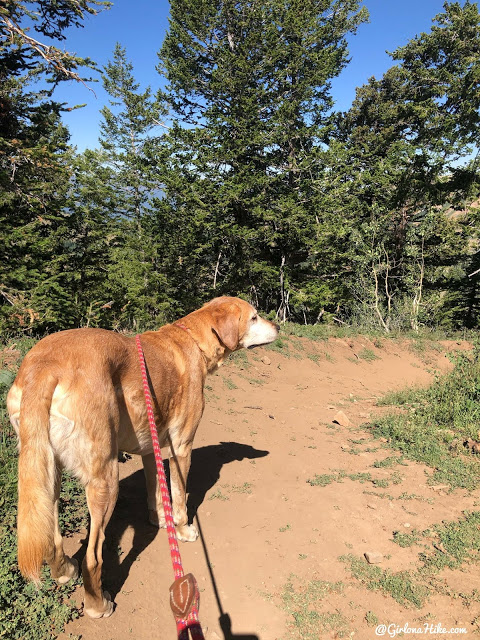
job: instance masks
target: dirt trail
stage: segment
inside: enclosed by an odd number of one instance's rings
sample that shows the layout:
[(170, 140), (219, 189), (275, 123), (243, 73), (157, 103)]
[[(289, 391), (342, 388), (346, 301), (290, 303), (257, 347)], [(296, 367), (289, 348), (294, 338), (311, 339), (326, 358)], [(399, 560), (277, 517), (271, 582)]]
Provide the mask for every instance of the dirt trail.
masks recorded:
[[(278, 640), (296, 637), (292, 617), (281, 600), (287, 585), (307, 585), (314, 579), (334, 584), (312, 615), (323, 616), (325, 630), (319, 638), (350, 637), (371, 640), (377, 636), (367, 613), (374, 612), (378, 623), (415, 626), (415, 621), (428, 620), (446, 627), (466, 627), (470, 635), (475, 614), (458, 600), (437, 595), (422, 609), (407, 609), (379, 591), (368, 591), (353, 578), (339, 556), (350, 553), (362, 557), (365, 551), (377, 551), (385, 555), (381, 566), (395, 571), (413, 569), (418, 558), (418, 548), (402, 548), (392, 541), (393, 530), (425, 529), (431, 524), (458, 518), (463, 510), (473, 508), (480, 493), (468, 494), (461, 490), (450, 494), (426, 485), (426, 467), (411, 462), (401, 467), (402, 482), (387, 488), (392, 499), (384, 499), (371, 483), (347, 479), (324, 486), (312, 486), (306, 482), (317, 474), (369, 472), (375, 480), (391, 476), (392, 469), (371, 467), (375, 461), (393, 454), (359, 426), (381, 410), (375, 406), (377, 398), (389, 390), (430, 383), (435, 371), (449, 366), (445, 351), (459, 346), (444, 344), (444, 352), (430, 351), (428, 364), (403, 343), (385, 340), (379, 349), (369, 339), (332, 339), (327, 343), (314, 343), (301, 339), (292, 339), (285, 354), (260, 349), (229, 363), (207, 381), (207, 407), (196, 439), (188, 485), (190, 513), (197, 511), (203, 541), (180, 545), (185, 569), (194, 573), (201, 589), (200, 618), (208, 639)], [(62, 639), (77, 633), (84, 640), (146, 640), (175, 638), (175, 628), (167, 596), (172, 577), (166, 533), (148, 525), (143, 474), (140, 460), (134, 458), (121, 465), (120, 497), (108, 531), (105, 555), (106, 587), (115, 596), (116, 610), (110, 619), (95, 621), (83, 616), (69, 625)], [(480, 590), (480, 579), (474, 570), (470, 574), (450, 572), (449, 585), (461, 591), (462, 585)], [(65, 542), (69, 553), (80, 552), (85, 536), (84, 532)], [(333, 423), (334, 416), (341, 409), (351, 421), (350, 427)], [(364, 438), (374, 450), (356, 449), (354, 442)], [(403, 495), (416, 496), (410, 500), (396, 499)]]

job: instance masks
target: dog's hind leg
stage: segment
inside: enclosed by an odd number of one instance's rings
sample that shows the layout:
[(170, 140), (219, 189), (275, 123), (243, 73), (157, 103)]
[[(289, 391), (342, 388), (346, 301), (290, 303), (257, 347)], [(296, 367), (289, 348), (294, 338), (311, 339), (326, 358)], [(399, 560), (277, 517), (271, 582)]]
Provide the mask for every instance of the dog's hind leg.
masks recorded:
[(59, 504), (62, 469), (57, 463), (56, 468), (54, 490), (54, 544), (51, 556), (46, 558), (48, 564), (53, 578), (60, 584), (64, 584), (73, 578), (74, 580), (78, 575), (78, 562), (65, 554), (63, 547), (63, 540), (59, 524)]
[(161, 490), (159, 484), (155, 458), (155, 454), (151, 453), (143, 456), (142, 457), (146, 482), (149, 520), (151, 524), (163, 528), (166, 526)]
[(102, 591), (101, 573), (103, 561), (102, 556), (102, 548), (105, 537), (105, 529), (112, 514), (118, 495), (118, 463), (116, 455), (107, 460), (95, 460), (93, 464), (98, 473), (86, 485), (87, 502), (91, 518), (89, 540), (86, 555), (83, 561), (82, 569), (85, 592), (84, 610), (86, 614), (93, 618), (108, 617), (113, 613), (113, 604), (107, 591)]

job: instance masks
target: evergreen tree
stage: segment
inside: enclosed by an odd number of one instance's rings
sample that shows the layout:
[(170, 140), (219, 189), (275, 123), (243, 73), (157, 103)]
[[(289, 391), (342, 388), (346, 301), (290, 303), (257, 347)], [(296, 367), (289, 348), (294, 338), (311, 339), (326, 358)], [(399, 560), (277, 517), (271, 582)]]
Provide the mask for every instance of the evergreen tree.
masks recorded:
[[(451, 212), (450, 205), (475, 192), (476, 172), (473, 166), (452, 167), (453, 162), (468, 155), (474, 138), (480, 102), (474, 80), (477, 74), (480, 39), (478, 8), (467, 2), (463, 9), (456, 3), (445, 3), (445, 13), (434, 18), (437, 23), (429, 34), (422, 34), (391, 55), (401, 63), (388, 70), (380, 80), (373, 78), (357, 92), (356, 100), (340, 124), (340, 139), (344, 141), (345, 171), (355, 189), (357, 215), (350, 237), (355, 250), (352, 259), (354, 263), (350, 289), (364, 317), (370, 311), (387, 331), (394, 321), (401, 326), (418, 327), (419, 321), (430, 322), (433, 314), (439, 319), (442, 304), (453, 310), (455, 296), (444, 293), (458, 290), (462, 271), (459, 265), (464, 262), (462, 255), (468, 251), (467, 237), (461, 220)], [(463, 118), (460, 96), (468, 97), (472, 92), (467, 118)], [(455, 321), (450, 310), (448, 322)]]
[[(24, 27), (28, 23), (39, 35), (63, 41), (66, 27), (81, 26), (85, 13), (96, 13), (96, 7), (106, 3), (83, 0), (74, 0), (59, 3), (48, 0), (24, 3), (12, 0), (0, 7), (0, 322), (2, 328), (43, 329), (69, 325), (69, 292), (63, 287), (55, 258), (61, 251), (61, 239), (58, 232), (64, 222), (65, 199), (71, 172), (69, 168), (71, 157), (68, 147), (68, 132), (61, 122), (60, 115), (63, 106), (53, 101), (51, 95), (55, 85), (64, 80), (80, 79), (79, 69), (91, 62), (32, 38)], [(41, 79), (46, 82), (47, 89), (34, 91), (31, 83)]]
[[(165, 184), (166, 198), (163, 204), (188, 232), (183, 234), (178, 248), (188, 284), (186, 300), (222, 293), (249, 295), (259, 307), (276, 308), (279, 316), (285, 318), (296, 309), (305, 311), (305, 290), (319, 282), (308, 266), (309, 247), (319, 230), (315, 193), (321, 143), (331, 127), (328, 113), (331, 108), (330, 82), (347, 63), (347, 38), (367, 16), (356, 0), (332, 0), (293, 2), (284, 0), (208, 2), (198, 3), (191, 0), (174, 0), (171, 4), (170, 28), (159, 54), (159, 69), (169, 81), (165, 95), (178, 119), (169, 133), (170, 161)], [(313, 312), (317, 313), (322, 300), (316, 300)]]
[(106, 162), (104, 152), (88, 150), (73, 157), (72, 170), (67, 200), (67, 213), (60, 231), (62, 239), (61, 251), (55, 259), (62, 274), (61, 278), (71, 297), (70, 315), (74, 326), (104, 326), (109, 329), (115, 322), (112, 295), (108, 285), (110, 270), (112, 266), (112, 253), (118, 234), (118, 222), (117, 209), (118, 197), (112, 170)]
[(100, 143), (103, 151), (103, 160), (111, 170), (109, 188), (116, 193), (116, 232), (111, 244), (108, 286), (113, 303), (113, 314), (118, 322), (125, 326), (146, 328), (157, 326), (168, 311), (170, 297), (162, 259), (165, 237), (162, 227), (158, 225), (152, 204), (162, 188), (162, 148), (161, 139), (152, 133), (159, 123), (164, 111), (161, 103), (153, 97), (149, 87), (142, 92), (134, 79), (132, 64), (128, 61), (125, 49), (117, 44), (114, 51), (113, 60), (106, 65), (103, 76), (104, 87), (111, 97), (108, 105), (101, 110), (102, 116)]

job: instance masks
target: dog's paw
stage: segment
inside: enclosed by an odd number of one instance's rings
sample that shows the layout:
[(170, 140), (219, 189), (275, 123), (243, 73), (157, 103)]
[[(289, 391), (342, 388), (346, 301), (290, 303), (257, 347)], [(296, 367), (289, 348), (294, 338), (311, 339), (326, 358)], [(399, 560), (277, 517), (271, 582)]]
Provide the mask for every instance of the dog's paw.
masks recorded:
[(198, 531), (196, 527), (192, 524), (193, 525), (185, 525), (177, 526), (176, 531), (177, 539), (184, 542), (191, 542), (195, 541), (198, 537)]
[(110, 594), (106, 591), (103, 591), (103, 607), (99, 609), (92, 607), (84, 607), (84, 611), (89, 617), (97, 619), (104, 617), (109, 617), (113, 613), (114, 607), (114, 603), (112, 602)]
[(153, 525), (159, 528), (166, 528), (166, 521), (164, 516), (162, 515), (159, 519), (158, 513), (156, 510), (150, 509), (148, 510), (149, 516), (149, 522)]
[(65, 556), (65, 574), (56, 578), (56, 582), (60, 585), (65, 584), (72, 579), (74, 580), (78, 577), (79, 573), (79, 566), (77, 560), (68, 556)]

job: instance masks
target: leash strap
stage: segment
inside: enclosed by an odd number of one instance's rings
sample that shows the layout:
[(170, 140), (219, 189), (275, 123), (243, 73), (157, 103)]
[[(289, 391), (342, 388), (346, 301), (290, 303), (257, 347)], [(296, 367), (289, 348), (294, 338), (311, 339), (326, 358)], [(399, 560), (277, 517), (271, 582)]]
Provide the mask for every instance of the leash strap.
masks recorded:
[(200, 624), (198, 616), (199, 598), (198, 586), (192, 574), (184, 575), (181, 557), (178, 545), (171, 504), (159, 442), (157, 429), (155, 423), (153, 408), (144, 355), (139, 334), (135, 339), (139, 358), (146, 406), (157, 470), (159, 484), (161, 491), (172, 563), (175, 581), (170, 588), (170, 603), (177, 625), (178, 640), (188, 640), (188, 630), (194, 640), (205, 640)]

